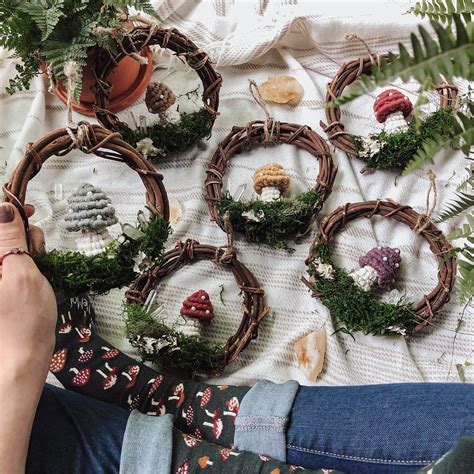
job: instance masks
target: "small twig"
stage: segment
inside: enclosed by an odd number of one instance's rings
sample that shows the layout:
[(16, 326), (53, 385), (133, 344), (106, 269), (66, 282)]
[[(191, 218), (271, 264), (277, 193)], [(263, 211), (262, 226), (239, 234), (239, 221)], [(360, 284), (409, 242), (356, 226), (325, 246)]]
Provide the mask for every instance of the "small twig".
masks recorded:
[(219, 296), (220, 296), (220, 299), (223, 305), (226, 306), (226, 303), (224, 302), (223, 295), (224, 291), (225, 287), (224, 289), (224, 284), (219, 285), (220, 289), (221, 288)]

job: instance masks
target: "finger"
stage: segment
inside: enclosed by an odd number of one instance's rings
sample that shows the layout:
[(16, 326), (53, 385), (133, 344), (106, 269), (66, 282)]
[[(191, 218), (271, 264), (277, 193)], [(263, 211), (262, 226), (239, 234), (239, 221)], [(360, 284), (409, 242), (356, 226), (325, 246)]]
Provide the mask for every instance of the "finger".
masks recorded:
[(45, 239), (43, 231), (39, 227), (31, 225), (29, 229), (30, 243), (30, 253), (35, 256), (44, 254), (46, 250), (45, 249), (46, 245), (45, 244)]
[[(9, 203), (4, 203), (0, 205), (0, 256), (2, 256), (13, 249), (19, 248), (28, 249), (26, 240), (23, 221), (15, 206)], [(27, 261), (31, 264), (31, 260), (28, 256), (22, 255), (9, 255), (3, 262), (3, 279), (8, 272), (8, 268), (12, 267), (20, 262)]]
[(25, 211), (28, 218), (31, 218), (34, 214), (36, 210), (34, 206), (30, 204), (27, 204), (25, 207)]

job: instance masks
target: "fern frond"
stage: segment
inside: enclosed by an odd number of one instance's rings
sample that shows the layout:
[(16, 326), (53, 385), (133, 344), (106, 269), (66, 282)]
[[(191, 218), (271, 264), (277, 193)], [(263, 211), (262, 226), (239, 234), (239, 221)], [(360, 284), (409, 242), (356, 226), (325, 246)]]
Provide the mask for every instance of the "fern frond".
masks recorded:
[(467, 173), (467, 177), (462, 180), (457, 186), (456, 190), (459, 191), (464, 191), (471, 188), (474, 188), (474, 163), (471, 163), (465, 170)]
[(460, 192), (455, 193), (456, 198), (448, 203), (446, 205), (439, 216), (436, 222), (443, 222), (454, 217), (459, 215), (468, 210), (474, 205), (474, 196), (472, 193)]
[(422, 146), (408, 163), (403, 172), (404, 176), (420, 168), (427, 163), (434, 163), (434, 157), (441, 149), (448, 148), (460, 148), (467, 157), (474, 144), (474, 104), (470, 104), (471, 112), (467, 115), (459, 111), (456, 115), (456, 119), (453, 123), (453, 129), (449, 130), (447, 134), (439, 134), (432, 138), (424, 141)]
[(44, 41), (50, 36), (63, 14), (64, 0), (49, 0), (37, 2), (39, 1), (22, 2), (19, 7), (19, 10), (31, 17), (41, 32), (41, 40)]
[(333, 103), (338, 106), (348, 103), (379, 86), (400, 78), (404, 83), (414, 77), (421, 85), (422, 90), (432, 89), (439, 81), (440, 74), (449, 80), (456, 76), (463, 77), (468, 80), (474, 80), (474, 25), (471, 21), (465, 26), (459, 16), (455, 14), (453, 18), (456, 28), (455, 33), (432, 20), (431, 24), (436, 34), (436, 39), (432, 38), (430, 34), (423, 26), (418, 25), (419, 35), (411, 34), (412, 56), (401, 42), (398, 55), (391, 53), (386, 60), (381, 61), (380, 67), (373, 65), (370, 75), (363, 75), (349, 87), (346, 94)]
[(474, 10), (474, 5), (473, 0), (457, 0), (455, 5), (452, 0), (422, 0), (422, 2), (418, 2), (408, 11), (422, 18), (428, 17), (430, 20), (445, 23), (449, 25), (452, 23), (454, 14), (461, 15), (466, 23), (471, 21), (472, 13)]

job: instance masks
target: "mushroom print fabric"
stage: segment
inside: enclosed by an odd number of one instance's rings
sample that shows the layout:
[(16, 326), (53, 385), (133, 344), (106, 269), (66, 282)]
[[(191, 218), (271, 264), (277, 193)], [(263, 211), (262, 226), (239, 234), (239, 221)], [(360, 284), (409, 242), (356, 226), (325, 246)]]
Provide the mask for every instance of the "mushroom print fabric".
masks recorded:
[(204, 441), (175, 429), (173, 433), (173, 443), (172, 474), (184, 474), (199, 473), (203, 471), (217, 473), (234, 474), (251, 473), (282, 474), (300, 472), (325, 474), (329, 473), (338, 474), (336, 470), (310, 470), (297, 466), (287, 465), (265, 456), (243, 451), (237, 451)]
[[(238, 413), (241, 401), (250, 388), (224, 385), (216, 386), (190, 381), (181, 381), (177, 378), (160, 373), (130, 357), (110, 345), (94, 332), (95, 313), (87, 297), (63, 299), (58, 306), (58, 319), (56, 329), (56, 346), (49, 369), (66, 388), (100, 400), (120, 406), (131, 411), (136, 409), (143, 413), (153, 416), (168, 414), (174, 415), (176, 428), (197, 438), (212, 442), (228, 448), (233, 444), (235, 419)], [(212, 306), (206, 299), (206, 304)]]

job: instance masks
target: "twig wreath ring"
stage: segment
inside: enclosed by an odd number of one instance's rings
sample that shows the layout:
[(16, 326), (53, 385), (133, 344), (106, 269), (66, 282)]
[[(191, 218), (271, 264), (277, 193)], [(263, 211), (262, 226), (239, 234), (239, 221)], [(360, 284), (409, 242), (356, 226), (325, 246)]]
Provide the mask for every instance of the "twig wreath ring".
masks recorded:
[[(428, 216), (419, 214), (410, 207), (390, 201), (377, 200), (343, 205), (334, 211), (324, 219), (313, 243), (307, 263), (310, 280), (302, 279), (311, 290), (313, 296), (320, 298), (323, 304), (328, 307), (334, 320), (336, 329), (346, 332), (361, 331), (367, 334), (380, 335), (400, 334), (406, 336), (416, 333), (431, 323), (434, 316), (449, 300), (456, 273), (456, 259), (449, 253), (451, 246), (440, 231), (430, 220)], [(359, 260), (362, 269), (357, 272), (349, 272), (335, 265), (331, 257), (330, 243), (338, 232), (342, 230), (351, 221), (362, 218), (372, 219), (376, 215), (386, 218), (391, 218), (408, 226), (427, 241), (433, 253), (439, 261), (438, 282), (434, 289), (417, 303), (410, 303), (402, 296), (392, 303), (379, 300), (373, 290), (360, 281), (360, 273), (370, 271), (374, 274), (374, 279), (379, 279), (380, 287), (386, 286), (400, 262), (399, 250), (386, 247), (374, 248), (364, 257)], [(378, 276), (372, 267), (379, 270)]]
[(436, 135), (452, 128), (453, 115), (452, 110), (456, 101), (458, 90), (456, 86), (445, 81), (440, 84), (436, 90), (439, 96), (439, 109), (426, 117), (418, 124), (407, 125), (404, 119), (411, 113), (412, 108), (409, 99), (397, 90), (393, 89), (387, 90), (378, 96), (374, 104), (374, 111), (379, 122), (385, 122), (385, 129), (380, 133), (365, 137), (357, 136), (345, 131), (345, 127), (341, 120), (341, 108), (333, 103), (343, 96), (344, 91), (362, 75), (370, 75), (375, 67), (380, 67), (381, 62), (389, 60), (389, 54), (371, 55), (343, 64), (327, 87), (325, 99), (325, 110), (327, 123), (321, 121), (320, 125), (327, 135), (329, 140), (333, 145), (346, 153), (349, 158), (357, 157), (367, 163), (360, 173), (366, 173), (376, 170), (403, 169), (421, 146)]
[[(23, 208), (29, 181), (39, 173), (45, 161), (53, 156), (63, 157), (75, 149), (109, 160), (122, 162), (138, 173), (146, 189), (146, 203), (151, 215), (149, 219), (142, 218), (134, 235), (123, 233), (117, 241), (113, 241), (98, 255), (89, 256), (78, 252), (53, 250), (42, 255), (35, 256), (36, 263), (55, 289), (71, 296), (86, 292), (105, 293), (112, 289), (127, 285), (133, 281), (138, 274), (136, 270), (136, 260), (139, 254), (146, 254), (150, 261), (155, 262), (161, 257), (165, 243), (169, 234), (169, 206), (166, 191), (162, 182), (162, 176), (132, 147), (124, 141), (118, 133), (113, 133), (97, 125), (92, 125), (86, 122), (81, 123), (57, 130), (51, 132), (36, 142), (28, 145), (25, 155), (13, 172), (9, 182), (4, 187), (5, 201), (14, 204), (19, 210), (25, 224), (25, 230), (28, 230), (28, 219)], [(87, 202), (81, 202), (82, 210), (87, 214), (90, 210)], [(97, 219), (103, 219), (101, 214)]]
[[(201, 140), (210, 136), (216, 118), (218, 114), (219, 98), (219, 91), (222, 84), (222, 77), (214, 69), (207, 54), (195, 45), (191, 40), (174, 28), (168, 29), (157, 27), (154, 23), (149, 26), (143, 25), (132, 30), (119, 44), (119, 52), (113, 57), (106, 53), (102, 54), (98, 59), (95, 70), (96, 82), (96, 115), (100, 123), (107, 129), (120, 132), (126, 141), (135, 147), (144, 140), (148, 140), (149, 144), (155, 151), (157, 157), (178, 151), (183, 151)], [(203, 85), (202, 99), (203, 105), (201, 109), (193, 113), (181, 115), (181, 120), (175, 124), (170, 122), (153, 124), (148, 127), (140, 127), (133, 129), (123, 122), (113, 113), (107, 109), (111, 90), (111, 85), (108, 78), (120, 60), (127, 55), (154, 46), (173, 51), (178, 58), (183, 58), (190, 67), (195, 70)], [(149, 94), (159, 93), (158, 97), (151, 97), (151, 102), (147, 103), (149, 110), (157, 113), (162, 109), (157, 104), (156, 100), (170, 104), (174, 102), (175, 98), (173, 92), (164, 84), (153, 83), (149, 85)]]
[[(132, 345), (137, 347), (143, 359), (157, 363), (166, 369), (183, 370), (195, 376), (202, 374), (220, 374), (227, 365), (235, 361), (239, 355), (258, 334), (258, 329), (261, 322), (268, 313), (269, 309), (264, 303), (264, 291), (254, 276), (243, 264), (239, 262), (231, 249), (201, 244), (191, 239), (184, 242), (178, 242), (175, 248), (165, 253), (160, 264), (138, 278), (126, 293), (125, 311), (126, 315), (126, 333)], [(243, 312), (242, 319), (235, 334), (231, 336), (223, 346), (202, 340), (198, 337), (186, 335), (150, 314), (149, 309), (152, 295), (161, 280), (182, 267), (206, 259), (231, 270), (243, 296)], [(147, 348), (141, 343), (145, 340), (153, 344), (147, 344)]]
[[(252, 121), (241, 127), (234, 127), (227, 137), (219, 144), (208, 167), (205, 185), (206, 198), (212, 219), (228, 234), (235, 232), (241, 233), (251, 242), (264, 243), (276, 248), (281, 248), (292, 251), (285, 240), (294, 237), (296, 241), (306, 235), (326, 200), (330, 194), (337, 171), (328, 146), (324, 139), (308, 126), (274, 121), (270, 116), (260, 96), (253, 94), (251, 80), (251, 91), (256, 101), (265, 112), (266, 117), (265, 121)], [(289, 186), (289, 178), (279, 164), (274, 163), (265, 165), (256, 170), (253, 180), (253, 186), (260, 198), (244, 202), (235, 199), (228, 193), (222, 194), (223, 179), (229, 160), (241, 152), (260, 146), (278, 145), (276, 144), (291, 144), (308, 152), (319, 161), (319, 173), (313, 188), (292, 199), (281, 197)]]

